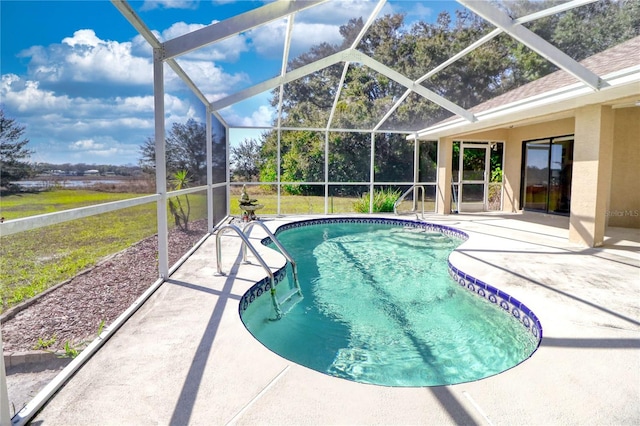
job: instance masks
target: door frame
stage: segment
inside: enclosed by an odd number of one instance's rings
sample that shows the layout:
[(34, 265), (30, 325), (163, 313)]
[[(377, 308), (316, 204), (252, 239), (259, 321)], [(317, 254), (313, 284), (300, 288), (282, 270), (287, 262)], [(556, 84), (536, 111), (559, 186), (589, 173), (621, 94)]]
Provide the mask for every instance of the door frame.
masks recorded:
[[(491, 142), (482, 142), (460, 141), (460, 152), (459, 157), (457, 207), (458, 212), (471, 212), (488, 211), (488, 193), (490, 174), (490, 168)], [(464, 175), (464, 153), (465, 149), (485, 149), (483, 179), (463, 179)], [(463, 203), (462, 198), (464, 195), (464, 185), (479, 185), (483, 185), (483, 198), (482, 202), (471, 202)]]
[[(520, 191), (521, 209), (524, 211), (529, 211), (564, 216), (569, 216), (570, 212), (557, 212), (549, 209), (550, 204), (551, 178), (552, 170), (551, 166), (552, 148), (554, 144), (569, 141), (572, 143), (572, 150), (575, 149), (575, 135), (571, 134), (567, 135), (557, 136), (522, 141), (522, 153), (521, 176)], [(526, 188), (527, 182), (527, 144), (532, 143), (548, 144), (548, 159), (547, 164), (548, 170), (545, 209), (539, 209), (527, 207), (526, 202), (526, 198), (527, 192)], [(569, 192), (572, 184), (569, 181)]]

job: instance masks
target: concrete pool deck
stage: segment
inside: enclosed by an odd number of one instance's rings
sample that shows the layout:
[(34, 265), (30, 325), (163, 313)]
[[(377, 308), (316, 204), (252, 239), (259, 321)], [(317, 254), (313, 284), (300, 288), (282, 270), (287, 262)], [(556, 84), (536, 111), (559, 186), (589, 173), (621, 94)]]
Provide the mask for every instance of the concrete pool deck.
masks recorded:
[[(265, 275), (255, 261), (248, 265), (241, 264), (240, 239), (230, 232), (222, 238), (223, 269), (229, 276), (216, 276), (215, 238), (210, 237), (139, 309), (31, 420), (34, 425), (107, 424), (126, 425), (321, 424), (640, 424), (640, 230), (609, 228), (605, 248), (589, 249), (567, 243), (568, 218), (539, 215), (478, 214), (474, 215), (427, 216), (426, 221), (452, 226), (468, 233), (471, 237), (450, 258), (454, 266), (514, 296), (528, 306), (540, 319), (544, 332), (542, 344), (530, 359), (510, 370), (479, 381), (457, 385), (426, 388), (394, 388), (354, 383), (322, 374), (283, 359), (262, 346), (247, 332), (238, 316), (238, 302), (244, 292)], [(260, 250), (270, 268), (277, 269), (285, 263), (282, 256), (261, 246)], [(272, 231), (282, 224), (307, 217), (285, 217), (264, 220)], [(257, 242), (266, 234), (255, 226), (250, 239)]]

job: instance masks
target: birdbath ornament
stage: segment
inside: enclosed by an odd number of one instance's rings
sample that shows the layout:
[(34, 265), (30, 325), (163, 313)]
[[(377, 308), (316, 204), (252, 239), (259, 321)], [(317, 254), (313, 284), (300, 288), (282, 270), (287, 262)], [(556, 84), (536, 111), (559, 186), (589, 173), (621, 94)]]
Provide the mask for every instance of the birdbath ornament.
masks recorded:
[(257, 203), (258, 199), (251, 199), (248, 194), (246, 190), (246, 185), (243, 185), (242, 190), (241, 196), (239, 200), (239, 204), (240, 208), (243, 212), (242, 217), (243, 221), (255, 220), (256, 218), (255, 211), (263, 208), (265, 206)]

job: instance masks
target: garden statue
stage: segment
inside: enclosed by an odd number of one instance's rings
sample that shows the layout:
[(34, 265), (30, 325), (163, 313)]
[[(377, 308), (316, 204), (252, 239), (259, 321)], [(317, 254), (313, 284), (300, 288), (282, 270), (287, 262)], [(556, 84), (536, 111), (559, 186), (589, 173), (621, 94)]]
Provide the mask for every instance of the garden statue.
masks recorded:
[(246, 185), (243, 185), (241, 196), (239, 200), (239, 205), (242, 212), (242, 217), (243, 221), (255, 220), (256, 218), (255, 211), (263, 208), (264, 205), (257, 204), (258, 199), (251, 199), (246, 191)]

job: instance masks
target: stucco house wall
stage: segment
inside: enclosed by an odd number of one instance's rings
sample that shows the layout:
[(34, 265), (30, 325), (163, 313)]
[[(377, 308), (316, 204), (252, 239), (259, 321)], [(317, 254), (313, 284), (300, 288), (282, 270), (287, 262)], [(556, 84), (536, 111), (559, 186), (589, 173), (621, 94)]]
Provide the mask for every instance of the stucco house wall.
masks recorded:
[(608, 226), (635, 228), (640, 228), (640, 107), (628, 107), (614, 110), (613, 162), (614, 166), (612, 171), (611, 184), (611, 194), (607, 211)]

